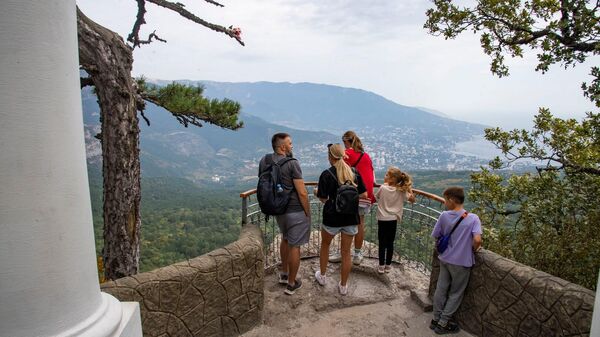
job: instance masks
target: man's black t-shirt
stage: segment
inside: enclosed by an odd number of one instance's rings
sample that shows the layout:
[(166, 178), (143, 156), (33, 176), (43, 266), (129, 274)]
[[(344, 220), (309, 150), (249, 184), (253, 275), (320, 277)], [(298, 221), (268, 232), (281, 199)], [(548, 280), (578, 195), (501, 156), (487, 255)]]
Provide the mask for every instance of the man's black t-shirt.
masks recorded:
[[(337, 177), (337, 173), (336, 168), (332, 166), (329, 169), (331, 173), (326, 170), (321, 173), (319, 180), (317, 194), (318, 198), (328, 198), (323, 207), (323, 224), (332, 227), (341, 227), (345, 226), (356, 225), (360, 223), (360, 219), (358, 213), (354, 214), (341, 214), (336, 212), (335, 207), (335, 200), (337, 189), (339, 185), (335, 176)], [(357, 184), (357, 188), (359, 195), (367, 191), (362, 180), (359, 174), (355, 171), (355, 183)]]

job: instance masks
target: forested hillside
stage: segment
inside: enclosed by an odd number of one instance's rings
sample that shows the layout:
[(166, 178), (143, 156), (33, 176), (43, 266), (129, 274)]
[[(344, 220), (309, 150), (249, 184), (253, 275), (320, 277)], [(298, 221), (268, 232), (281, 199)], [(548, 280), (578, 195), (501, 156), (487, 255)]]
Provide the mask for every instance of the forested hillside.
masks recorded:
[[(241, 226), (241, 205), (240, 192), (254, 188), (255, 181), (236, 184), (209, 184), (199, 185), (187, 179), (172, 177), (152, 178), (142, 178), (142, 208), (141, 253), (140, 272), (147, 271), (201, 255), (234, 241), (238, 238)], [(470, 172), (418, 171), (412, 173), (416, 188), (440, 195), (444, 188), (451, 185), (468, 186)], [(96, 243), (97, 255), (101, 255), (102, 244), (102, 208), (101, 173), (92, 167), (89, 172), (90, 186)], [(307, 181), (315, 181), (317, 177), (307, 176)], [(378, 179), (382, 180), (383, 172), (377, 172)]]
[[(140, 271), (143, 272), (190, 258), (198, 256), (236, 240), (240, 232), (241, 217), (239, 191), (242, 186), (230, 187), (220, 185), (212, 186), (199, 186), (186, 179), (168, 177), (170, 178), (142, 178), (142, 209), (141, 252)], [(90, 171), (90, 184), (97, 254), (101, 256), (102, 242), (102, 204), (101, 177), (98, 172)]]

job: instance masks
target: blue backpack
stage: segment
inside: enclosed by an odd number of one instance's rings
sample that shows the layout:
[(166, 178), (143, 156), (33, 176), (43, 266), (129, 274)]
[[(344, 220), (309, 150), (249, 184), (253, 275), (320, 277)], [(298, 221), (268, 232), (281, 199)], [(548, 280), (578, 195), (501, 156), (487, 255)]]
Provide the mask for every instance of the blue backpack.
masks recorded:
[(442, 254), (448, 247), (451, 235), (452, 235), (455, 230), (462, 221), (462, 220), (466, 218), (468, 214), (469, 213), (465, 211), (460, 217), (453, 227), (451, 231), (447, 235), (443, 235), (438, 238), (436, 244), (436, 248), (439, 254)]
[(257, 186), (257, 197), (261, 212), (267, 215), (280, 215), (285, 213), (290, 198), (290, 194), (293, 190), (293, 186), (289, 187), (284, 185), (281, 176), (281, 167), (289, 161), (297, 159), (288, 157), (282, 159), (277, 162), (273, 162), (273, 154), (264, 158), (268, 166), (260, 173)]

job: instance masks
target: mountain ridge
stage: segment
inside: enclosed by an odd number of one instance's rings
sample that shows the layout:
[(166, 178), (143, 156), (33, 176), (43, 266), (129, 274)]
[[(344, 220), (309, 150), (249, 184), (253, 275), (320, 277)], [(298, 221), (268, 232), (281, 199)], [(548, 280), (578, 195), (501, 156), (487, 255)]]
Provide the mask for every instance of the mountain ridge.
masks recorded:
[[(235, 177), (239, 179), (256, 176), (258, 159), (270, 150), (270, 137), (277, 132), (286, 132), (292, 135), (294, 142), (294, 153), (302, 161), (303, 169), (317, 171), (327, 168), (326, 143), (341, 142), (341, 133), (347, 130), (354, 130), (360, 135), (377, 169), (382, 169), (392, 164), (407, 169), (462, 169), (474, 167), (480, 163), (465, 155), (452, 153), (453, 144), (471, 139), (474, 135), (483, 134), (483, 126), (445, 118), (411, 107), (400, 105), (367, 90), (303, 82), (299, 84), (289, 82), (279, 83), (262, 81), (237, 83), (233, 82), (197, 81), (185, 80), (178, 83), (205, 86), (204, 95), (209, 98), (228, 98), (240, 102), (243, 108), (239, 118), (244, 121), (244, 128), (236, 131), (227, 130), (206, 123), (200, 128), (192, 126), (185, 128), (175, 120), (169, 112), (148, 102), (145, 114), (151, 121), (150, 127), (140, 119), (140, 153), (143, 175), (185, 177), (194, 180), (222, 179), (219, 177)], [(82, 102), (86, 127), (86, 145), (88, 149), (88, 163), (96, 165), (102, 162), (99, 142), (93, 136), (99, 132), (99, 109), (91, 88), (82, 90)], [(151, 83), (163, 85), (173, 82), (164, 80), (147, 80)]]

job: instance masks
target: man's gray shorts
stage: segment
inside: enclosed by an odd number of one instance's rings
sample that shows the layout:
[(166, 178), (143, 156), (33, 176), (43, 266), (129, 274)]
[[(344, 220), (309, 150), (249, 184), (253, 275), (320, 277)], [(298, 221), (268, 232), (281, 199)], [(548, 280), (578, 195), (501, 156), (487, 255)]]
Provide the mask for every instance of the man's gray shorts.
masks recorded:
[(299, 212), (288, 213), (276, 216), (276, 220), (279, 226), (280, 231), (282, 234), (283, 239), (287, 240), (289, 245), (294, 246), (300, 246), (309, 242), (310, 230), (310, 221), (303, 211)]

